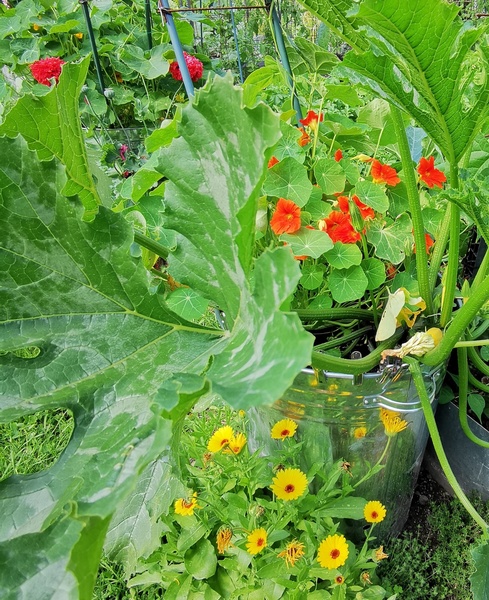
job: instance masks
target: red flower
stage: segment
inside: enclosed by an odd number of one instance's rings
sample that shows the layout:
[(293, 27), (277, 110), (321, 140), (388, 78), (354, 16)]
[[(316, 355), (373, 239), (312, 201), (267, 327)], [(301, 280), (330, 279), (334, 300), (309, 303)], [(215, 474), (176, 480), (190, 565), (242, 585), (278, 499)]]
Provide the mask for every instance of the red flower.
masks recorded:
[(340, 148), (335, 152), (334, 157), (335, 161), (338, 162), (343, 158), (343, 154)]
[[(374, 210), (370, 207), (361, 202), (357, 195), (353, 195), (352, 199), (356, 205), (359, 209), (362, 219), (365, 220), (373, 219), (375, 216)], [(340, 196), (337, 201), (339, 209), (342, 213), (349, 214), (349, 209), (348, 198), (345, 196)]]
[(50, 79), (54, 78), (57, 84), (61, 73), (62, 66), (66, 62), (57, 57), (49, 57), (33, 62), (29, 68), (35, 80), (40, 83), (47, 86), (51, 86)]
[(390, 186), (395, 186), (401, 181), (397, 174), (396, 170), (390, 166), (381, 164), (378, 160), (374, 159), (372, 161), (371, 173), (372, 177), (374, 183), (385, 183)]
[(310, 128), (315, 130), (318, 126), (319, 122), (323, 121), (323, 116), (322, 114), (318, 114), (311, 110), (307, 114), (305, 118), (299, 121), (302, 125), (310, 127)]
[(446, 177), (444, 173), (439, 170), (434, 168), (434, 156), (431, 156), (429, 159), (421, 158), (419, 164), (417, 168), (420, 178), (429, 188), (433, 188), (435, 186), (442, 188), (442, 184), (446, 181)]
[(388, 279), (393, 279), (397, 273), (397, 268), (391, 263), (387, 263), (386, 266), (386, 274)]
[(334, 243), (339, 242), (347, 244), (355, 243), (361, 239), (360, 235), (354, 228), (351, 222), (350, 215), (337, 211), (332, 211), (322, 223), (322, 230), (326, 232)]
[(129, 146), (125, 144), (122, 144), (119, 149), (119, 156), (122, 162), (124, 162), (126, 159), (126, 153), (129, 149)]
[(270, 160), (268, 162), (268, 168), (272, 168), (274, 165), (279, 163), (279, 160), (274, 156), (272, 156)]
[[(430, 250), (434, 244), (435, 242), (431, 236), (427, 233), (425, 233), (425, 242), (426, 254), (429, 254)], [(413, 251), (415, 255), (416, 253), (416, 246), (414, 243), (413, 247)]]
[(298, 140), (298, 144), (302, 147), (308, 144), (311, 140), (310, 141), (310, 136), (305, 132), (304, 128), (299, 128), (299, 132), (300, 130), (302, 134), (300, 139)]
[(279, 235), (283, 233), (293, 233), (299, 230), (301, 226), (300, 209), (293, 201), (281, 198), (278, 201), (275, 211), (270, 221), (270, 225), (275, 234)]
[[(183, 52), (186, 64), (188, 68), (192, 81), (194, 82), (201, 78), (203, 74), (203, 64), (200, 60), (184, 51)], [(170, 63), (169, 69), (170, 73), (174, 79), (178, 81), (182, 81), (182, 75), (177, 61)]]

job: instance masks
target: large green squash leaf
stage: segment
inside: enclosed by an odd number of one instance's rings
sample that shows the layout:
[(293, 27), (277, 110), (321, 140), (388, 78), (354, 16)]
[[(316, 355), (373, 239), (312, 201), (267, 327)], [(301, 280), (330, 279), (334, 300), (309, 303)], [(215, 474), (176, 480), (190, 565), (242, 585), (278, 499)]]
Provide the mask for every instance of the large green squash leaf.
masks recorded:
[(474, 600), (489, 600), (489, 544), (486, 539), (484, 542), (475, 545), (471, 549), (471, 554), (475, 564), (476, 572), (471, 575), (470, 580)]
[[(356, 82), (368, 85), (377, 93), (410, 114), (440, 148), (451, 164), (458, 162), (480, 129), (481, 124), (486, 115), (489, 98), (489, 50), (485, 42), (473, 49), (487, 29), (487, 23), (474, 27), (458, 18), (458, 6), (439, 0), (413, 0), (408, 3), (398, 0), (364, 0), (357, 5), (350, 0), (344, 0), (339, 4), (330, 0), (299, 0), (302, 4), (319, 16), (324, 22), (338, 31), (355, 50), (348, 53), (336, 73)], [(359, 31), (370, 44), (370, 49), (364, 52), (357, 45)], [(349, 26), (339, 30), (338, 21), (340, 16)]]
[(85, 208), (85, 217), (88, 221), (95, 215), (101, 202), (89, 166), (78, 113), (78, 105), (81, 89), (84, 83), (90, 62), (90, 57), (86, 57), (79, 63), (67, 63), (63, 65), (59, 83), (46, 95), (39, 97), (28, 95), (23, 96), (6, 116), (4, 122), (0, 127), (0, 134), (12, 137), (20, 134), (26, 139), (30, 149), (36, 150), (41, 160), (49, 160), (56, 156), (65, 166), (68, 177), (63, 193), (68, 196), (78, 195)]
[[(299, 270), (288, 248), (265, 254), (252, 267), (251, 252), (256, 210), (256, 193), (263, 181), (269, 150), (280, 136), (277, 118), (265, 107), (241, 111), (241, 95), (228, 80), (215, 80), (185, 109), (180, 134), (166, 157), (171, 165), (165, 199), (169, 212), (167, 224), (180, 233), (173, 266), (185, 265), (185, 275), (192, 287), (225, 310), (229, 331), (206, 329), (177, 317), (150, 290), (150, 278), (140, 261), (130, 257), (133, 229), (125, 219), (102, 206), (91, 222), (82, 221), (83, 208), (76, 198), (66, 199), (61, 192), (71, 191), (65, 170), (55, 159), (39, 161), (22, 138), (0, 138), (1, 261), (0, 352), (36, 345), (40, 353), (29, 360), (9, 352), (1, 355), (0, 420), (5, 422), (36, 411), (62, 407), (72, 411), (76, 426), (69, 445), (56, 464), (47, 471), (28, 476), (14, 476), (0, 483), (0, 588), (7, 598), (31, 596), (53, 598), (53, 588), (64, 598), (90, 598), (99, 555), (111, 516), (136, 488), (142, 473), (154, 490), (159, 485), (148, 465), (168, 452), (171, 424), (189, 409), (189, 399), (211, 388), (239, 407), (273, 401), (289, 386), (297, 372), (309, 363), (312, 341), (295, 315), (281, 313), (279, 308), (299, 280)], [(40, 111), (39, 128), (47, 127), (49, 122)], [(143, 520), (143, 510), (138, 506), (134, 523)], [(121, 540), (115, 534), (111, 542), (115, 548)], [(150, 549), (152, 542), (135, 547)]]

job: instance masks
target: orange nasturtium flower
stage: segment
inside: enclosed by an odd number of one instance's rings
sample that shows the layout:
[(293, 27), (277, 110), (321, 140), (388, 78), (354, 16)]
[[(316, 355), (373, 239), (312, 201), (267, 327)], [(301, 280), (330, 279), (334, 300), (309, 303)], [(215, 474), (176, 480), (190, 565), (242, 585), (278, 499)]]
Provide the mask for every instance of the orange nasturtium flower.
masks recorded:
[(343, 535), (335, 534), (336, 535), (331, 535), (324, 539), (319, 546), (317, 559), (322, 568), (335, 569), (344, 565), (349, 555), (349, 551), (346, 539)]
[(268, 162), (268, 168), (272, 168), (275, 165), (279, 163), (279, 160), (274, 156), (272, 156), (270, 160)]
[[(353, 201), (358, 208), (362, 218), (364, 220), (374, 219), (375, 213), (373, 209), (365, 204), (359, 199), (357, 195), (353, 195), (352, 198)], [(350, 210), (347, 196), (339, 196), (337, 201), (340, 211), (346, 214), (349, 214)]]
[(248, 541), (246, 545), (248, 553), (252, 555), (255, 555), (262, 551), (267, 545), (267, 533), (264, 528), (260, 528), (254, 530), (247, 538)]
[(300, 219), (301, 209), (293, 201), (282, 198), (279, 198), (275, 211), (270, 221), (270, 225), (274, 233), (278, 235), (285, 233), (293, 233), (299, 230), (301, 226), (301, 217)]
[(343, 158), (343, 154), (341, 149), (337, 149), (334, 155), (334, 158), (337, 163), (338, 162)]
[(310, 143), (311, 139), (310, 137), (307, 133), (304, 128), (300, 127), (299, 130), (301, 132), (301, 136), (298, 141), (299, 146), (303, 147)]
[(350, 215), (337, 211), (332, 211), (320, 224), (322, 230), (326, 232), (334, 243), (339, 242), (347, 244), (356, 243), (361, 239), (361, 235), (354, 228), (352, 224)]
[(364, 508), (364, 517), (368, 523), (379, 523), (384, 520), (386, 514), (386, 510), (385, 506), (378, 501), (368, 501)]
[(433, 188), (435, 186), (442, 188), (442, 184), (446, 181), (446, 177), (444, 173), (434, 167), (434, 156), (432, 156), (428, 159), (422, 157), (418, 165), (417, 170), (420, 176), (421, 181), (423, 181), (429, 188)]
[(372, 179), (374, 183), (384, 183), (390, 186), (395, 186), (401, 181), (397, 174), (395, 169), (387, 165), (382, 164), (378, 160), (374, 159), (372, 162), (371, 171)]
[(290, 419), (282, 419), (273, 426), (271, 430), (271, 437), (274, 439), (279, 439), (283, 440), (288, 437), (292, 437), (295, 433), (297, 429), (297, 423)]
[(307, 477), (300, 469), (294, 468), (289, 468), (278, 471), (273, 479), (273, 483), (270, 488), (277, 498), (281, 500), (288, 501), (294, 500), (302, 496), (306, 490), (308, 484)]
[(309, 127), (313, 130), (317, 129), (319, 122), (323, 122), (323, 115), (310, 110), (304, 119), (300, 119), (300, 123), (305, 126)]

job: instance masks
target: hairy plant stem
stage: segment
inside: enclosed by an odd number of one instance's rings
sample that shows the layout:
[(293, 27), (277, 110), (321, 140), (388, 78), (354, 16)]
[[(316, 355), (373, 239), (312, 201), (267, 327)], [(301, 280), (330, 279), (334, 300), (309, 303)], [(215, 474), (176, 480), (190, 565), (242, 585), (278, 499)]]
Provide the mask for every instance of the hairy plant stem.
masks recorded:
[(482, 360), (477, 351), (474, 347), (467, 348), (468, 357), (474, 366), (485, 376), (489, 376), (489, 366), (486, 362)]
[(447, 209), (445, 219), (443, 219), (436, 239), (433, 252), (431, 257), (429, 278), (430, 294), (433, 295), (446, 247), (448, 243), (450, 232), (450, 228), (452, 208), (454, 205), (450, 203)]
[(451, 323), (448, 327), (441, 341), (437, 347), (426, 354), (420, 361), (430, 366), (435, 366), (446, 360), (457, 342), (460, 340), (465, 330), (473, 320), (479, 310), (489, 299), (489, 275), (473, 293), (466, 303), (456, 313)]
[(457, 348), (458, 370), (459, 405), (459, 419), (461, 427), (468, 439), (480, 446), (485, 448), (489, 448), (489, 442), (481, 439), (474, 434), (469, 427), (467, 415), (467, 402), (468, 392), (469, 372), (467, 350), (466, 348)]
[(471, 289), (476, 289), (481, 283), (489, 272), (489, 247), (486, 251), (482, 261), (476, 274), (471, 285)]
[(370, 311), (362, 309), (350, 308), (332, 308), (328, 309), (294, 309), (294, 310), (302, 320), (329, 320), (354, 319), (372, 321), (374, 320), (373, 313)]
[(486, 393), (489, 393), (489, 385), (487, 385), (478, 380), (471, 372), (469, 369), (469, 377), (468, 375), (469, 382), (472, 386)]
[(418, 393), (431, 438), (437, 457), (447, 479), (454, 492), (459, 500), (482, 530), (482, 537), (485, 541), (489, 539), (489, 526), (471, 503), (460, 486), (450, 466), (443, 448), (434, 415), (418, 361), (411, 357), (404, 357), (405, 362), (409, 364), (409, 368)]
[[(448, 257), (448, 263), (446, 273), (440, 321), (441, 327), (445, 327), (451, 319), (457, 283), (457, 279), (459, 264), (460, 236), (460, 208), (453, 204), (450, 216), (450, 227), (449, 231), (450, 235)], [(455, 165), (451, 165), (450, 174), (450, 182), (452, 189), (458, 189), (459, 185), (458, 174), (458, 167)]]
[(416, 178), (406, 132), (402, 118), (401, 110), (391, 104), (390, 109), (395, 131), (403, 169), (404, 181), (406, 186), (409, 206), (414, 232), (414, 238), (416, 250), (416, 269), (420, 295), (426, 303), (426, 313), (429, 317), (434, 313), (432, 293), (429, 284), (428, 263), (427, 258), (425, 238), (425, 232)]
[(316, 350), (326, 350), (330, 349), (335, 348), (344, 344), (351, 341), (355, 341), (359, 338), (364, 334), (372, 331), (372, 326), (366, 326), (364, 327), (324, 343), (318, 344), (315, 347)]
[[(372, 311), (374, 319), (375, 328), (377, 329), (379, 324), (379, 318), (376, 300), (373, 290), (369, 290), (369, 293), (372, 304)], [(364, 259), (368, 259), (369, 257), (367, 242), (366, 237), (362, 232), (361, 235), (361, 240), (364, 257)]]
[(169, 253), (169, 249), (165, 247), (156, 241), (136, 230), (134, 230), (134, 241), (140, 245), (154, 253), (159, 256), (163, 258), (167, 258)]
[(403, 330), (399, 330), (394, 336), (383, 342), (374, 350), (366, 356), (360, 359), (348, 359), (329, 356), (313, 350), (312, 353), (312, 366), (317, 369), (332, 372), (355, 375), (359, 375), (369, 371), (379, 364), (382, 352), (387, 349), (394, 347), (396, 343), (400, 340), (403, 334)]

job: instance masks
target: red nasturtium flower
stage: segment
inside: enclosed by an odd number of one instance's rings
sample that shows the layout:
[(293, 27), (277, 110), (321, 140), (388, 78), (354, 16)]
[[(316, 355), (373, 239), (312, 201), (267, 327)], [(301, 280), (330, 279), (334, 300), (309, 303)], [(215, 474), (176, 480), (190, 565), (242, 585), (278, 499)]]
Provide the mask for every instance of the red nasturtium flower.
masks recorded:
[(321, 222), (321, 229), (327, 233), (333, 242), (333, 243), (340, 242), (347, 244), (355, 243), (361, 239), (360, 235), (354, 228), (351, 222), (350, 215), (337, 211), (332, 211), (325, 220)]
[(374, 183), (384, 183), (390, 186), (395, 186), (401, 181), (397, 174), (395, 169), (387, 165), (382, 164), (378, 160), (374, 159), (372, 161), (371, 172), (372, 178)]
[(272, 156), (270, 160), (268, 162), (268, 168), (272, 168), (273, 166), (279, 162), (279, 160), (274, 156)]
[(431, 156), (429, 159), (421, 158), (419, 164), (417, 168), (420, 178), (429, 188), (433, 188), (435, 186), (442, 188), (442, 184), (446, 181), (446, 177), (444, 173), (434, 167), (434, 156)]
[(334, 158), (337, 163), (338, 162), (343, 158), (343, 154), (341, 149), (337, 149), (334, 155)]
[(296, 205), (293, 201), (282, 198), (279, 198), (275, 211), (270, 221), (270, 225), (275, 234), (279, 235), (285, 233), (293, 233), (299, 230), (301, 226), (301, 219), (300, 215), (301, 211), (300, 207)]
[[(188, 68), (192, 81), (194, 82), (201, 78), (203, 73), (203, 64), (200, 60), (184, 51), (183, 52), (186, 64)], [(172, 61), (169, 66), (169, 71), (173, 78), (178, 81), (182, 81), (182, 75), (177, 61)]]
[[(435, 242), (431, 236), (427, 233), (425, 233), (425, 243), (426, 253), (429, 254), (430, 250), (434, 244)], [(413, 247), (413, 251), (415, 255), (416, 253), (416, 246), (414, 243)]]
[(307, 126), (314, 130), (317, 129), (319, 122), (323, 121), (323, 115), (310, 110), (307, 114), (305, 118), (299, 121), (302, 125)]
[[(362, 219), (365, 220), (373, 219), (375, 216), (374, 210), (370, 207), (369, 207), (360, 200), (357, 195), (353, 195), (352, 198), (353, 201), (359, 209)], [(349, 214), (349, 209), (348, 198), (345, 196), (339, 196), (337, 201), (339, 209), (342, 213)]]
[(37, 82), (49, 87), (51, 84), (50, 80), (54, 78), (57, 84), (61, 73), (62, 66), (66, 62), (57, 57), (49, 57), (47, 58), (41, 59), (31, 64), (29, 68), (34, 78)]
[(310, 136), (305, 132), (304, 128), (300, 127), (299, 130), (301, 132), (301, 136), (298, 141), (298, 144), (302, 147), (308, 144), (311, 140), (310, 141)]

